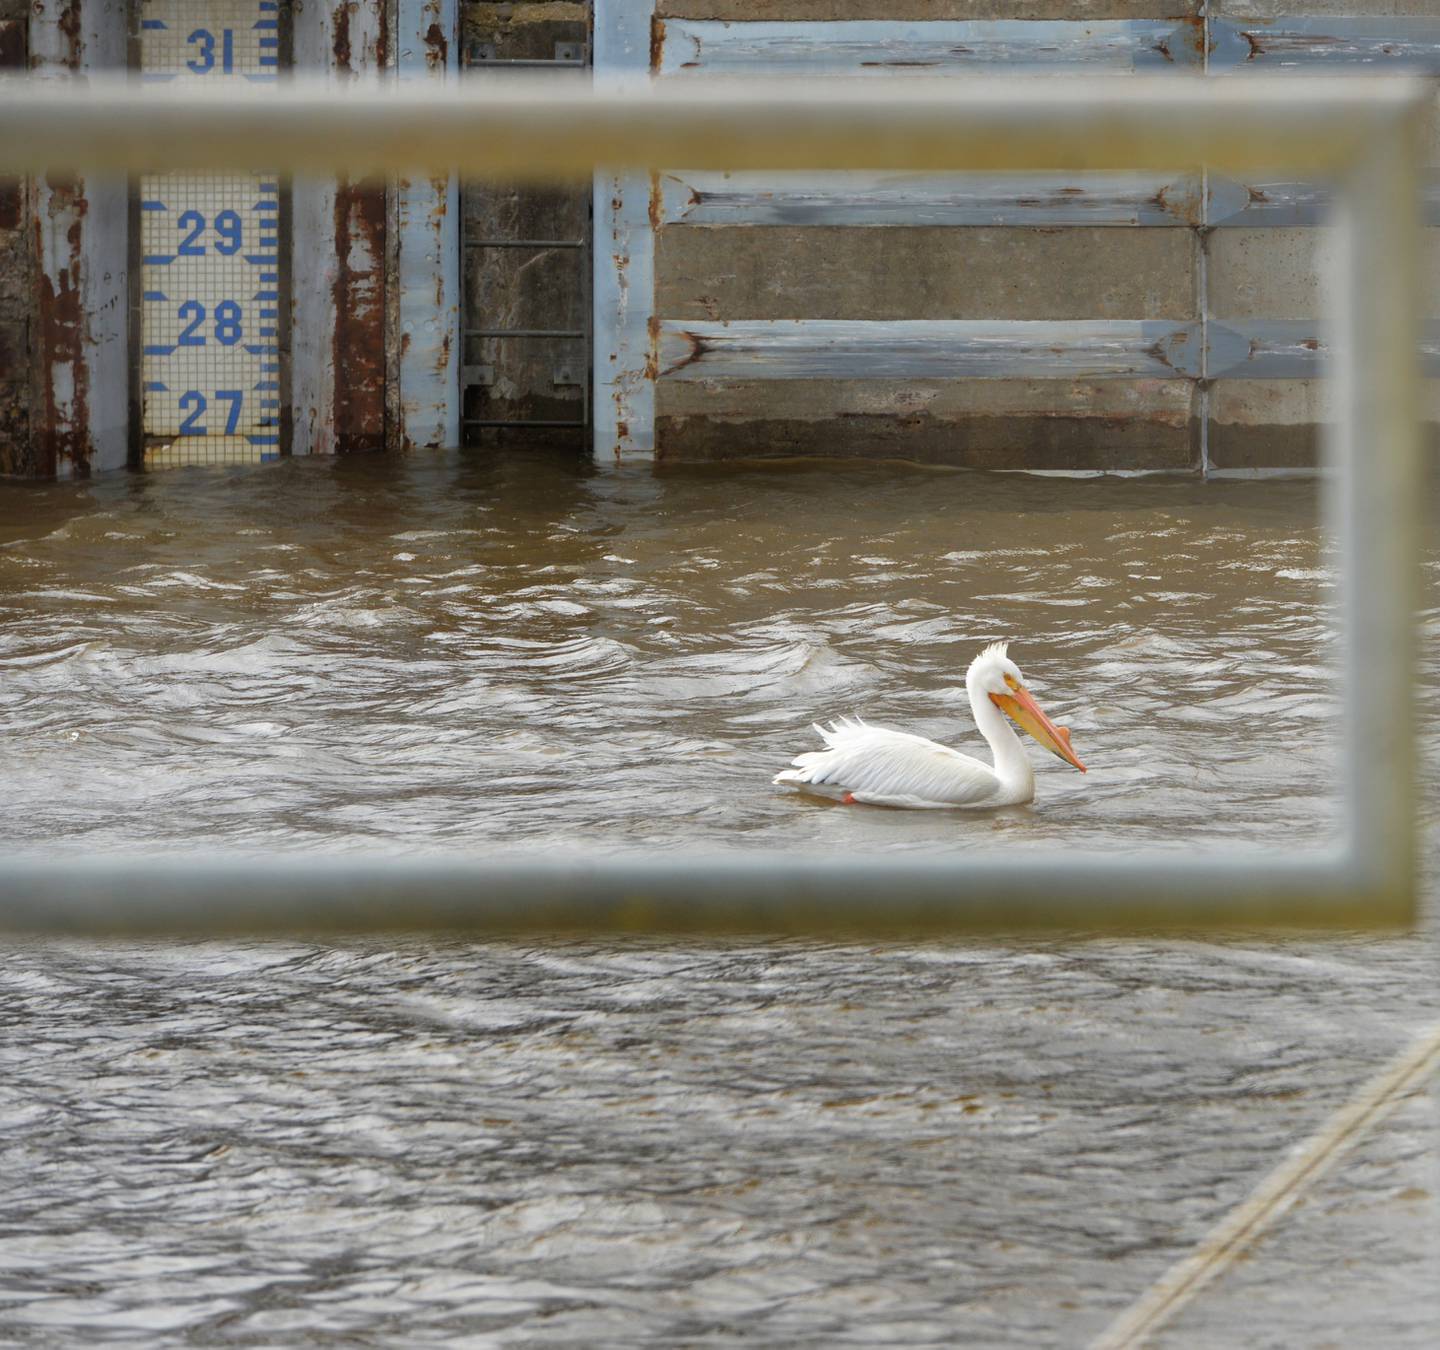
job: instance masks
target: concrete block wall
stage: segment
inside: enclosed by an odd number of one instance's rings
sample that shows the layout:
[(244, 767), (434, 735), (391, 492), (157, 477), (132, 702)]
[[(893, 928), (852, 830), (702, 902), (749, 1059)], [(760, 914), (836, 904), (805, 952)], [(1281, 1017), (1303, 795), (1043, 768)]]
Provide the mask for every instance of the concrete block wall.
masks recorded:
[[(1267, 321), (1317, 319), (1324, 305), (1324, 228), (1210, 228), (1203, 209), (1190, 221), (1101, 227), (813, 226), (665, 223), (655, 244), (655, 312), (668, 320), (895, 319)], [(802, 454), (891, 457), (987, 468), (1239, 471), (1304, 468), (1315, 464), (1326, 388), (1318, 378), (775, 380), (663, 379), (655, 387), (655, 454), (661, 462)], [(1198, 0), (876, 0), (657, 0), (657, 21), (690, 20), (826, 22), (840, 20), (1163, 20), (1207, 32), (1206, 22), (1326, 18), (1433, 19), (1440, 15), (1436, 0), (1211, 0), (1208, 9)], [(1431, 315), (1440, 315), (1440, 230), (1428, 229), (1426, 287)], [(1244, 78), (1248, 68), (1277, 66), (1228, 54), (1213, 78)], [(1440, 423), (1440, 381), (1431, 381), (1430, 417)], [(1440, 135), (1436, 132), (1430, 159), (1440, 169)]]
[[(1326, 279), (1333, 271), (1327, 256), (1330, 232), (1322, 226), (1265, 229), (1229, 228), (1209, 231), (1205, 240), (1208, 318), (1221, 323), (1234, 319), (1309, 319), (1319, 317), (1324, 307)], [(1315, 378), (1263, 380), (1219, 378), (1208, 389), (1207, 459), (1214, 472), (1310, 468), (1317, 462), (1323, 425), (1330, 412), (1326, 382)], [(1440, 0), (1210, 0), (1212, 18), (1234, 21), (1314, 17), (1435, 18), (1440, 15)], [(1440, 227), (1424, 230), (1423, 278), (1426, 314), (1440, 318)], [(1440, 434), (1440, 380), (1426, 381), (1426, 411), (1432, 441)], [(1440, 106), (1438, 102), (1428, 138), (1427, 165), (1440, 173)]]

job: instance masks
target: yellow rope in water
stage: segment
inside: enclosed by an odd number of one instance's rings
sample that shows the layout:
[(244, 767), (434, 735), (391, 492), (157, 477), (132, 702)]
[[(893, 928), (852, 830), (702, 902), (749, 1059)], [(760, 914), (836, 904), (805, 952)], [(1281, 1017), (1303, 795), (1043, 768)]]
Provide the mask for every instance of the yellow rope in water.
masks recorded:
[(1240, 1206), (1228, 1213), (1191, 1254), (1175, 1264), (1091, 1344), (1091, 1350), (1134, 1350), (1167, 1323), (1206, 1285), (1226, 1271), (1298, 1198), (1332, 1168), (1342, 1155), (1409, 1096), (1423, 1088), (1426, 1080), (1440, 1068), (1440, 1025), (1424, 1033), (1344, 1105), (1296, 1153), (1273, 1170)]

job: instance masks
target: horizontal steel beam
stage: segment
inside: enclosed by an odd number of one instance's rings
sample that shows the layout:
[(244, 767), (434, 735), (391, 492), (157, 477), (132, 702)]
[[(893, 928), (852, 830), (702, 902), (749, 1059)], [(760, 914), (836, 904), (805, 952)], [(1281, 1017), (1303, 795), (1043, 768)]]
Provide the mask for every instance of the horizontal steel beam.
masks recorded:
[(1440, 17), (1387, 15), (1362, 16), (1312, 16), (1269, 19), (1211, 19), (1207, 26), (1210, 70), (1357, 69), (1372, 72), (1380, 69), (1440, 74)]
[[(1325, 182), (1307, 182), (1290, 179), (1259, 179), (1241, 183), (1212, 173), (1208, 179), (1204, 223), (1212, 227), (1271, 228), (1317, 225), (1325, 223), (1334, 209), (1335, 195), (1333, 187)], [(1422, 175), (1421, 207), (1426, 226), (1440, 226), (1440, 172), (1432, 170)]]
[[(1323, 224), (1333, 208), (1334, 189), (1323, 182), (1262, 178), (1245, 183), (1210, 173), (1203, 200), (1198, 179), (1182, 174), (1129, 173), (909, 174), (849, 172), (772, 174), (674, 171), (661, 176), (659, 223), (704, 227), (755, 226), (973, 226), (996, 227), (1106, 226), (1272, 228)], [(1425, 178), (1421, 201), (1426, 225), (1440, 227), (1440, 174), (1432, 170)]]
[(1019, 378), (1042, 379), (1198, 378), (1201, 373), (1201, 325), (1197, 322), (1150, 321), (842, 320), (764, 320), (718, 322), (663, 320), (659, 326), (658, 376), (663, 379), (868, 379)]
[[(721, 321), (662, 320), (659, 325), (657, 376), (662, 379), (729, 380), (963, 378), (998, 379), (1228, 378), (1261, 379), (1318, 377), (1334, 352), (1321, 320), (1211, 320), (1203, 326), (1197, 322), (1150, 320), (1075, 321), (1055, 320), (749, 320)], [(1440, 378), (1440, 321), (1427, 324), (1419, 347), (1426, 375)]]
[(606, 168), (984, 170), (1187, 170), (1205, 163), (1231, 174), (1282, 169), (1317, 177), (1354, 163), (1368, 139), (1400, 126), (1429, 97), (1425, 82), (1402, 77), (1370, 78), (1209, 80), (1202, 77), (1080, 77), (881, 81), (713, 79), (610, 86), (581, 77), (517, 75), (508, 80), (336, 85), (307, 79), (258, 89), (141, 86), (126, 80), (0, 81), (0, 173), (15, 174), (103, 167), (139, 172), (231, 170), (344, 173), (352, 178), (388, 172), (464, 172), (535, 181), (571, 178)]
[[(1314, 378), (1324, 373), (1325, 364), (1335, 355), (1326, 325), (1316, 319), (1286, 320), (1212, 320), (1206, 325), (1207, 373), (1210, 378)], [(1425, 324), (1420, 345), (1421, 366), (1427, 377), (1440, 377), (1440, 322), (1432, 321)]]
[(999, 66), (1117, 72), (1172, 70), (1177, 66), (1199, 66), (1203, 59), (1204, 34), (1200, 23), (1169, 20), (936, 20), (746, 21), (657, 19), (658, 73), (667, 75), (828, 74), (874, 77), (981, 73)]
[(661, 203), (659, 223), (699, 226), (1181, 226), (1200, 225), (1203, 200), (1199, 178), (1178, 174), (955, 174), (933, 175), (866, 173), (729, 174), (713, 173), (670, 173), (660, 179)]

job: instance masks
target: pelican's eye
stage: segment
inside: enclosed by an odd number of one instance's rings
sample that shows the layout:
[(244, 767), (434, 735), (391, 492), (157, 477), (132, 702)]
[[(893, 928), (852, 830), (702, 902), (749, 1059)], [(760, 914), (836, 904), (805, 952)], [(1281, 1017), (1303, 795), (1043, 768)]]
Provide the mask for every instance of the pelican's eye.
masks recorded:
[(1018, 691), (1021, 687), (1020, 682), (1008, 673), (1004, 675), (1005, 684), (1013, 691)]

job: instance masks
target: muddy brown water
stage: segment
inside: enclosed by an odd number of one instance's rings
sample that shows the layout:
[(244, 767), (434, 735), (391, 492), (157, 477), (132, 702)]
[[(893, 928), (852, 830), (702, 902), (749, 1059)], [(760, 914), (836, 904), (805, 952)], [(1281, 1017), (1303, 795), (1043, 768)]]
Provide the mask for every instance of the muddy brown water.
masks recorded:
[[(11, 948), (0, 974), (0, 1336), (15, 1343), (392, 1344), (1078, 1344), (1133, 1297), (1410, 1034), (1438, 1016), (1432, 964), (1419, 939), (849, 944), (665, 941), (35, 944)], [(562, 457), (455, 453), (115, 477), (84, 484), (0, 488), (0, 852), (479, 853), (538, 850), (1265, 849), (1330, 839), (1337, 734), (1328, 574), (1313, 483), (962, 475), (888, 466), (779, 465), (709, 471), (597, 473)], [(1434, 1315), (1430, 1105), (1413, 1101), (1309, 1207), (1174, 1325), (1174, 1345), (1312, 1343), (1426, 1344)], [(982, 752), (963, 699), (964, 666), (992, 639), (1006, 638), (1044, 708), (1071, 729), (1085, 777), (1040, 752), (1034, 805), (976, 814), (847, 808), (783, 793), (768, 778), (814, 740), (810, 720), (850, 712)], [(1430, 774), (1440, 680), (1427, 642), (1418, 724)]]

